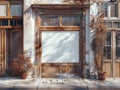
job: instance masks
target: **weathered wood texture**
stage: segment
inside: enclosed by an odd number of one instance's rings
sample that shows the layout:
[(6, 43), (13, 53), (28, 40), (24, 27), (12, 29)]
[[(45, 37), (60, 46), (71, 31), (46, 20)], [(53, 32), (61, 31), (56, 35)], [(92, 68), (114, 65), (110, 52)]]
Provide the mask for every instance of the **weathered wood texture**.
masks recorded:
[(6, 61), (6, 31), (5, 30), (1, 30), (0, 28), (0, 76), (4, 76), (5, 75), (5, 71)]
[(57, 74), (66, 74), (64, 73), (74, 74), (79, 76), (80, 74), (80, 65), (76, 63), (77, 64), (73, 63), (65, 63), (67, 64), (63, 63), (42, 63), (42, 76), (43, 78), (47, 78), (52, 77), (53, 78), (57, 77)]
[(103, 71), (106, 71), (107, 73), (107, 77), (111, 77), (112, 72), (112, 68), (111, 64), (112, 66), (111, 62), (105, 62), (103, 65)]
[[(72, 74), (79, 75), (79, 77), (81, 72), (80, 67), (81, 67), (80, 63), (41, 63), (42, 48), (42, 41), (41, 43), (42, 35), (42, 30), (38, 30), (36, 37), (36, 59), (37, 65), (36, 69), (37, 73), (37, 76), (42, 76), (40, 77), (48, 78), (53, 77), (51, 78), (55, 77), (53, 78), (57, 77), (57, 74), (71, 73)], [(59, 30), (53, 28), (52, 30), (57, 31)]]

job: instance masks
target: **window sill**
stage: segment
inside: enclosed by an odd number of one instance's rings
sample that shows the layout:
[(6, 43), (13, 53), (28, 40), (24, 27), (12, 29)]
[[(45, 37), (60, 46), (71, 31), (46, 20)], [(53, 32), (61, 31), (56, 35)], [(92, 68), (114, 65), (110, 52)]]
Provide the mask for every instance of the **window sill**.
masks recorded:
[(104, 20), (118, 20), (116, 21), (120, 20), (120, 18), (116, 17), (105, 17)]

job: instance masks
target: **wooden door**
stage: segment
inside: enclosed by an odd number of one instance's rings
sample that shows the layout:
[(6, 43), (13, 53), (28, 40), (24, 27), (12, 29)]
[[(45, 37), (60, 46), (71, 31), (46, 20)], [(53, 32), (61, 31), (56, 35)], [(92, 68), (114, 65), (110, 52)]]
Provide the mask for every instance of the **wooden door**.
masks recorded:
[(4, 76), (5, 74), (6, 60), (6, 31), (4, 30), (0, 30), (0, 76)]
[(106, 42), (104, 48), (104, 59), (103, 70), (107, 72), (107, 77), (120, 77), (120, 31), (109, 31), (107, 34)]
[(12, 59), (17, 58), (17, 55), (23, 53), (23, 34), (21, 29), (17, 30), (12, 30), (10, 33), (10, 60), (14, 60)]

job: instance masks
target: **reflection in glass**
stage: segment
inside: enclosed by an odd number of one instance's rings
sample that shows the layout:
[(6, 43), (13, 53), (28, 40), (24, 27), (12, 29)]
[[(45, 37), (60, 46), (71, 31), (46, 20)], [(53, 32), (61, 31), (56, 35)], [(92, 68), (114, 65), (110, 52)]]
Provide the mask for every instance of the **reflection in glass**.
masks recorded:
[(79, 32), (77, 31), (63, 31), (65, 32), (61, 31), (63, 32), (59, 31), (43, 31), (42, 34), (42, 63), (78, 63), (79, 61)]
[(120, 60), (120, 46), (116, 46), (116, 59), (119, 60)]
[(120, 32), (118, 30), (116, 33), (116, 58), (117, 60), (120, 59)]
[(104, 59), (111, 59), (111, 32), (107, 32), (107, 36), (105, 41), (104, 52)]
[(105, 41), (105, 45), (111, 45), (111, 32), (107, 32), (107, 36)]
[(0, 5), (0, 16), (7, 16), (6, 9), (6, 5)]
[(112, 23), (110, 22), (106, 22), (106, 24), (108, 28), (112, 28)]
[(72, 25), (79, 26), (80, 24), (80, 16), (62, 16), (62, 25)]
[(118, 30), (116, 33), (116, 45), (120, 45), (120, 32)]
[(0, 20), (0, 26), (8, 26), (8, 20)]
[(114, 28), (119, 28), (119, 22), (114, 22), (113, 25)]
[(107, 10), (108, 6), (107, 3), (103, 3), (101, 6), (101, 9), (105, 16), (106, 18), (107, 16)]
[(22, 5), (11, 5), (11, 15), (14, 16), (22, 16)]
[(111, 59), (111, 46), (105, 46), (104, 49), (104, 59)]
[(59, 20), (57, 14), (56, 16), (54, 15), (45, 15), (47, 16), (43, 15), (45, 16), (41, 16), (42, 20), (42, 26), (58, 26), (59, 24)]

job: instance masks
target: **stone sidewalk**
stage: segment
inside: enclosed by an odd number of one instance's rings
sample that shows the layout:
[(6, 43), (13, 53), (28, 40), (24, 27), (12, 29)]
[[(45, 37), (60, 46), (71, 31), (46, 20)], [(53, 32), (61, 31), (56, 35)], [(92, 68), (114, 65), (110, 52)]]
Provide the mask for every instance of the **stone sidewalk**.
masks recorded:
[(24, 80), (16, 78), (0, 78), (0, 90), (120, 90), (120, 78), (113, 79), (113, 78), (105, 80), (105, 81), (92, 80), (88, 79), (74, 78), (56, 78), (58, 79), (54, 78), (46, 78), (28, 79)]

